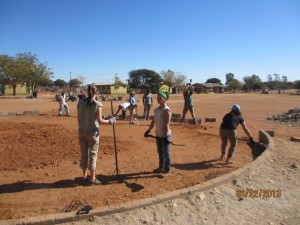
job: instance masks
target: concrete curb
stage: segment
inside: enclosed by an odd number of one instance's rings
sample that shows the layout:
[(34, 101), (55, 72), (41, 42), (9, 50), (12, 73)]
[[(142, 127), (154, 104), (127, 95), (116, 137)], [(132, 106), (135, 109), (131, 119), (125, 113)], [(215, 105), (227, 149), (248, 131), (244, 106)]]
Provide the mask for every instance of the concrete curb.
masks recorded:
[(12, 116), (27, 115), (38, 115), (39, 113), (39, 111), (37, 110), (27, 110), (29, 111), (24, 111), (8, 112), (0, 112), (0, 116)]
[(23, 224), (36, 224), (43, 225), (63, 223), (72, 222), (87, 219), (93, 216), (103, 216), (112, 214), (117, 213), (129, 211), (135, 209), (153, 205), (178, 198), (184, 197), (197, 192), (203, 192), (227, 183), (240, 177), (245, 176), (249, 176), (252, 171), (256, 170), (262, 166), (264, 162), (270, 155), (275, 146), (272, 137), (266, 132), (260, 129), (259, 134), (259, 142), (266, 146), (266, 150), (255, 160), (243, 167), (237, 170), (223, 176), (215, 178), (204, 183), (193, 186), (188, 188), (177, 190), (150, 198), (138, 200), (118, 205), (119, 206), (111, 206), (100, 208), (94, 209), (88, 214), (75, 215), (75, 212), (62, 213), (58, 214), (52, 214), (36, 217), (31, 217), (22, 219), (12, 220), (0, 221), (0, 224), (12, 225)]

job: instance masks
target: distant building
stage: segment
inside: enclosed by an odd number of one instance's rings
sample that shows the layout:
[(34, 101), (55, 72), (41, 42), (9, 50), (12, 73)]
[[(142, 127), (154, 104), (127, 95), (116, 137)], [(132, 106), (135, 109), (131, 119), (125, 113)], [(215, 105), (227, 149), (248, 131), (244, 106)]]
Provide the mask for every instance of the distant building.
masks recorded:
[(115, 83), (95, 83), (92, 85), (96, 86), (100, 94), (127, 94), (127, 86), (117, 86), (119, 87), (112, 85)]
[(172, 92), (172, 87), (168, 87), (170, 86), (163, 84), (165, 85), (162, 85), (159, 89), (159, 91), (165, 92), (169, 92), (170, 94), (174, 92)]
[[(13, 86), (8, 84), (6, 85), (4, 85), (0, 84), (0, 95), (13, 95)], [(25, 95), (30, 93), (29, 89), (27, 88), (26, 84), (17, 84), (16, 87), (16, 95)]]
[(213, 93), (223, 93), (225, 88), (225, 86), (217, 83), (197, 83), (193, 84), (194, 87), (196, 92)]

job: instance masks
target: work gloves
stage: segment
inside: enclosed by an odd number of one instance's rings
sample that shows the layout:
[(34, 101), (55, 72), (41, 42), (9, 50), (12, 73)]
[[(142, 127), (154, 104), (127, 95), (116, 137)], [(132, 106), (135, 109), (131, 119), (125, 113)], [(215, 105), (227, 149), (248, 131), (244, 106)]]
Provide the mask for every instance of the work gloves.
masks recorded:
[(148, 130), (144, 133), (144, 137), (147, 138), (148, 138), (150, 134), (150, 130)]
[(115, 117), (111, 117), (109, 120), (109, 124), (115, 124), (116, 122), (116, 118)]

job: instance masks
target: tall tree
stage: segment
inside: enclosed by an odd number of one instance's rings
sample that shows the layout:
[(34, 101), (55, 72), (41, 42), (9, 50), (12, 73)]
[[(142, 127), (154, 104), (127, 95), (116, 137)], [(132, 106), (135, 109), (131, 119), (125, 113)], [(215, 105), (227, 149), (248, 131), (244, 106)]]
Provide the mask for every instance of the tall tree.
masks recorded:
[(62, 88), (63, 88), (67, 87), (68, 83), (65, 81), (61, 79), (58, 79), (54, 81), (55, 86)]
[(175, 75), (175, 82), (174, 80), (175, 87), (184, 87), (186, 82), (185, 82), (187, 78), (186, 75), (183, 74), (179, 72), (178, 71)]
[(230, 81), (228, 85), (228, 88), (233, 90), (234, 94), (236, 90), (241, 90), (243, 86), (243, 84), (239, 81), (237, 79), (233, 79), (235, 80)]
[(288, 80), (287, 76), (282, 76), (282, 82), (288, 82)]
[(228, 85), (230, 82), (234, 80), (234, 74), (232, 73), (227, 73), (226, 76), (226, 83), (224, 84)]
[(47, 66), (47, 65), (39, 62), (37, 56), (31, 53), (17, 53), (16, 57), (12, 57), (5, 55), (0, 56), (0, 72), (1, 80), (3, 80), (5, 84), (10, 84), (13, 88), (13, 95), (16, 95), (16, 88), (17, 84), (22, 84), (26, 83), (26, 85), (30, 88), (32, 92), (36, 92), (37, 86), (41, 84), (48, 83), (49, 79), (53, 74)]
[(294, 84), (293, 87), (300, 90), (300, 80), (296, 80), (295, 82), (294, 80)]
[(222, 86), (221, 80), (217, 78), (209, 78), (211, 79), (206, 79), (208, 80), (204, 83), (212, 83), (221, 84)]
[(77, 79), (81, 82), (82, 87), (83, 85), (84, 87), (85, 81), (87, 78), (85, 76), (81, 75), (80, 75), (78, 77), (77, 75)]
[(118, 89), (121, 87), (126, 87), (127, 85), (121, 81), (118, 75), (116, 74), (115, 73), (114, 79), (114, 83), (112, 85), (117, 93), (118, 93)]
[(259, 76), (254, 74), (255, 75), (249, 76), (247, 76), (243, 78), (244, 82), (244, 89), (249, 90), (261, 89), (262, 85), (261, 78), (260, 80)]
[(164, 84), (168, 85), (169, 87), (173, 87), (175, 82), (175, 73), (172, 71), (168, 69), (167, 71), (164, 70), (159, 73), (161, 74)]
[(81, 81), (75, 78), (76, 79), (71, 79), (68, 84), (69, 84), (70, 87), (77, 86), (79, 86), (83, 83)]
[(280, 76), (279, 74), (275, 73), (273, 74), (274, 78), (274, 81), (281, 81)]
[(129, 74), (128, 85), (130, 89), (134, 89), (139, 88), (143, 90), (146, 88), (149, 88), (153, 90), (157, 90), (162, 81), (162, 79), (160, 75), (154, 71), (146, 69), (141, 69), (137, 70), (133, 70), (129, 72)]
[(267, 80), (268, 82), (272, 82), (273, 80), (272, 75), (270, 74), (267, 75)]
[(16, 93), (16, 88), (17, 84), (24, 84), (22, 71), (21, 67), (21, 63), (19, 59), (6, 55), (0, 55), (0, 78), (1, 82), (5, 85), (8, 84), (12, 86), (13, 88), (13, 94), (15, 97)]

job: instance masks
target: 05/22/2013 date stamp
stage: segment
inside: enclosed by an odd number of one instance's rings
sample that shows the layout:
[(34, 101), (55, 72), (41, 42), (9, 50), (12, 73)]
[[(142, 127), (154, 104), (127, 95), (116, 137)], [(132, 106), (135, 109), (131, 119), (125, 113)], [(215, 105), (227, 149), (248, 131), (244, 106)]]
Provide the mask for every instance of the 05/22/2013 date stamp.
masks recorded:
[(236, 197), (239, 198), (261, 198), (265, 199), (272, 198), (281, 198), (281, 196), (282, 194), (280, 189), (236, 189)]

